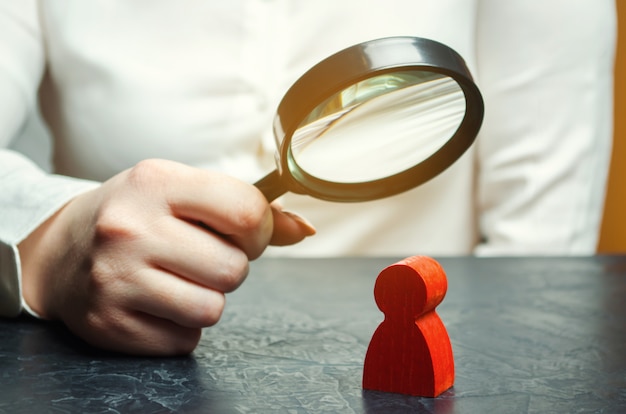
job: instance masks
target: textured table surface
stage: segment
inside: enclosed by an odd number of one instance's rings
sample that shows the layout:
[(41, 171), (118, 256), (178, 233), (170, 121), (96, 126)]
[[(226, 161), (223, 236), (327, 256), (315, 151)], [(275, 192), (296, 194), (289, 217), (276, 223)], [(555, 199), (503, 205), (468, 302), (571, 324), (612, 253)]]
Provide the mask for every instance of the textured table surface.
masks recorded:
[(380, 270), (398, 259), (262, 259), (253, 263), (249, 278), (237, 292), (229, 295), (222, 322), (205, 331), (201, 343), (192, 356), (173, 358), (140, 358), (106, 354), (87, 347), (59, 325), (27, 319), (0, 320), (0, 413), (111, 413), (122, 412), (251, 413), (379, 413), (411, 412), (442, 413), (626, 413), (626, 257), (600, 257), (592, 258), (439, 258), (449, 278), (448, 295), (437, 309), (451, 336), (456, 366), (455, 386), (436, 400), (361, 390), (363, 359), (371, 336), (383, 317), (373, 300), (373, 284)]

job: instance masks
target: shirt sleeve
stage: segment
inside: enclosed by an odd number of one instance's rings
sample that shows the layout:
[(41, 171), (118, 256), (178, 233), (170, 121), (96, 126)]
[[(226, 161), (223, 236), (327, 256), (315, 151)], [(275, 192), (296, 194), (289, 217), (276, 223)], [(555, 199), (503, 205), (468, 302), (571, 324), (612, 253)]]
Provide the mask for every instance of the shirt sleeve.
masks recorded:
[(478, 142), (477, 187), (480, 231), (483, 238), (475, 253), (482, 255), (511, 254), (551, 254), (586, 255), (595, 253), (603, 207), (612, 141), (613, 70), (616, 32), (616, 15), (613, 0), (556, 0), (548, 2), (537, 0), (504, 1), (496, 0), (480, 0), (477, 21), (477, 45), (478, 83), (485, 97), (485, 118)]
[(99, 184), (91, 182), (47, 174), (24, 156), (7, 148), (23, 127), (28, 116), (36, 107), (36, 93), (45, 65), (45, 54), (38, 21), (36, 2), (29, 0), (20, 1), (0, 0), (0, 191), (0, 316), (16, 316), (22, 311), (20, 259), (17, 245), (44, 221), (76, 195)]

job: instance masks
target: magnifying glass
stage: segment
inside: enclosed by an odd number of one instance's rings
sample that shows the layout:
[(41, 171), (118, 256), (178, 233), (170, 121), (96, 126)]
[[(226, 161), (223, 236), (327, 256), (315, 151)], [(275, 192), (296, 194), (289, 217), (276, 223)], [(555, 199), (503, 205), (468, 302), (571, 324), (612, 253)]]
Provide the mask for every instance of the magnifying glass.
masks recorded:
[(428, 39), (412, 37), (391, 37), (361, 43), (343, 50), (318, 63), (298, 79), (286, 93), (278, 107), (274, 123), (274, 134), (277, 146), (276, 159), (277, 168), (255, 184), (270, 202), (288, 191), (330, 201), (352, 202), (373, 200), (401, 193), (428, 181), (449, 167), (470, 147), (479, 131), (484, 112), (483, 100), (462, 57), (446, 45)]

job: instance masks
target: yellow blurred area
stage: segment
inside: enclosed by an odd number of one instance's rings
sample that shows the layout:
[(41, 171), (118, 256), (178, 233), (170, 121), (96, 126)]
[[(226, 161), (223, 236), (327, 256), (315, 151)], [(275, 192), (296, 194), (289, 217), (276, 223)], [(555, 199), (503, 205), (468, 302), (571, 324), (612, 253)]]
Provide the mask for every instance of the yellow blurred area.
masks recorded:
[(617, 0), (618, 30), (617, 58), (615, 68), (615, 104), (614, 111), (615, 117), (614, 144), (605, 209), (598, 249), (598, 253), (626, 253), (626, 79), (624, 75), (626, 70), (626, 1)]

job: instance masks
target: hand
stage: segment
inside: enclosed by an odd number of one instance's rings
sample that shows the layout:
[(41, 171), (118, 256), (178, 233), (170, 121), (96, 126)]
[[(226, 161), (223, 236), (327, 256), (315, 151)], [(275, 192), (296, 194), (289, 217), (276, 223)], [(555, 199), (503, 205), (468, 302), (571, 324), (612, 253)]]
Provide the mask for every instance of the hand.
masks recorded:
[(76, 197), (19, 245), (22, 264), (24, 298), (31, 308), (44, 318), (61, 320), (76, 334), (95, 346), (128, 353), (167, 355), (190, 353), (196, 346), (201, 336), (201, 328), (215, 324), (221, 316), (225, 303), (224, 293), (231, 292), (243, 282), (248, 272), (249, 261), (258, 257), (269, 244), (293, 244), (314, 233), (312, 227), (297, 217), (270, 205), (255, 187), (226, 176), (163, 160), (148, 160), (110, 179), (97, 189)]

